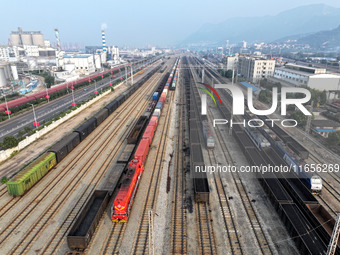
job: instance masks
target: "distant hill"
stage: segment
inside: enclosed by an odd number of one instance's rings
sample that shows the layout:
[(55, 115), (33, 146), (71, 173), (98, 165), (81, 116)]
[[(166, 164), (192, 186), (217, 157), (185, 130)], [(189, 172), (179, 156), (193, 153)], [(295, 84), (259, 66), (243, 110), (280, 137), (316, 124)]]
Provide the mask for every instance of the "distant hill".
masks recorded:
[(205, 24), (197, 31), (186, 38), (180, 45), (201, 44), (207, 44), (224, 43), (228, 39), (232, 44), (244, 40), (248, 42), (270, 42), (285, 37), (294, 35), (315, 33), (324, 30), (330, 30), (335, 28), (339, 25), (340, 9), (321, 4), (314, 5), (303, 6), (282, 12), (274, 16), (238, 18), (232, 18), (218, 24)]
[(279, 42), (296, 41), (296, 43), (303, 44), (308, 44), (312, 47), (317, 49), (327, 47), (327, 48), (331, 48), (340, 47), (340, 24), (337, 28), (330, 30), (322, 31), (315, 33), (307, 34), (303, 34), (286, 37), (276, 41)]

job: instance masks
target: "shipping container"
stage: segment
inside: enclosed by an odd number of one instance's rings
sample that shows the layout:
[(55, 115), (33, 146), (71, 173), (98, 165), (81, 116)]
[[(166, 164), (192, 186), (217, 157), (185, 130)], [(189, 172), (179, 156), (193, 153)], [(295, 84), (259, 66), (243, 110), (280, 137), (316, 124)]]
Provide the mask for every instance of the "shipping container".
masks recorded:
[(141, 140), (137, 148), (134, 156), (141, 162), (144, 162), (145, 164), (145, 160), (148, 153), (150, 143), (149, 139), (141, 139)]
[(158, 92), (154, 92), (152, 99), (153, 101), (154, 99), (154, 101), (158, 99), (159, 92), (158, 94)]
[(151, 144), (156, 128), (157, 127), (153, 125), (149, 126), (151, 125), (147, 126), (147, 128), (146, 128), (144, 133), (142, 139), (149, 139), (150, 144)]
[(162, 102), (158, 102), (156, 106), (156, 109), (158, 109), (162, 110), (163, 106), (163, 103)]
[(52, 152), (45, 153), (36, 160), (31, 163), (6, 183), (9, 194), (16, 196), (21, 196), (35, 184), (53, 168), (57, 163), (56, 155)]

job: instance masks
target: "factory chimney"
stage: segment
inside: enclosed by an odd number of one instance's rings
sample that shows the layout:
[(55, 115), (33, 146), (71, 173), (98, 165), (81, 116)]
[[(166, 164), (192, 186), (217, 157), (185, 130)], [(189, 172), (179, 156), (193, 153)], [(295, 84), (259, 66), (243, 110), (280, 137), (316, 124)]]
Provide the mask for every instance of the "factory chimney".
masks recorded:
[(106, 52), (107, 50), (106, 43), (105, 32), (106, 31), (102, 30), (102, 42), (103, 52)]

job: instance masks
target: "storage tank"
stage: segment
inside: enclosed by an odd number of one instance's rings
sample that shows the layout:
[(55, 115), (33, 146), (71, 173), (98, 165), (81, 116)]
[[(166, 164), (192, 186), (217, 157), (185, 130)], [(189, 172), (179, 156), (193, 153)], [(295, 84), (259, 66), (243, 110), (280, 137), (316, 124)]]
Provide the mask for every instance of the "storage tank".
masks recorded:
[(10, 38), (11, 42), (13, 46), (19, 46), (21, 45), (20, 40), (21, 42), (20, 35), (18, 34), (11, 33)]
[(5, 68), (2, 66), (0, 66), (0, 87), (5, 87), (7, 84), (7, 82), (5, 74)]
[(13, 75), (14, 80), (18, 80), (18, 76), (17, 67), (15, 65), (11, 65), (12, 77)]
[(33, 45), (32, 36), (30, 33), (23, 33), (21, 36), (22, 40), (22, 44), (25, 45)]
[(33, 45), (44, 46), (45, 42), (44, 44), (44, 38), (42, 34), (40, 33), (36, 33), (32, 34), (32, 37)]

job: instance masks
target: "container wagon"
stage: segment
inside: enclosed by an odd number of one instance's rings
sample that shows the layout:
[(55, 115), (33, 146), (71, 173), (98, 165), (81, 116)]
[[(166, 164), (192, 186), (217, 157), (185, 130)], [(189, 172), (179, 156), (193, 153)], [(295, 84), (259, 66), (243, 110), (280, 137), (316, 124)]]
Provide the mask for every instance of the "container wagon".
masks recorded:
[(46, 152), (40, 157), (27, 166), (27, 167), (11, 179), (6, 183), (9, 194), (15, 196), (21, 196), (35, 184), (53, 168), (57, 163), (57, 159), (55, 153), (51, 152)]

